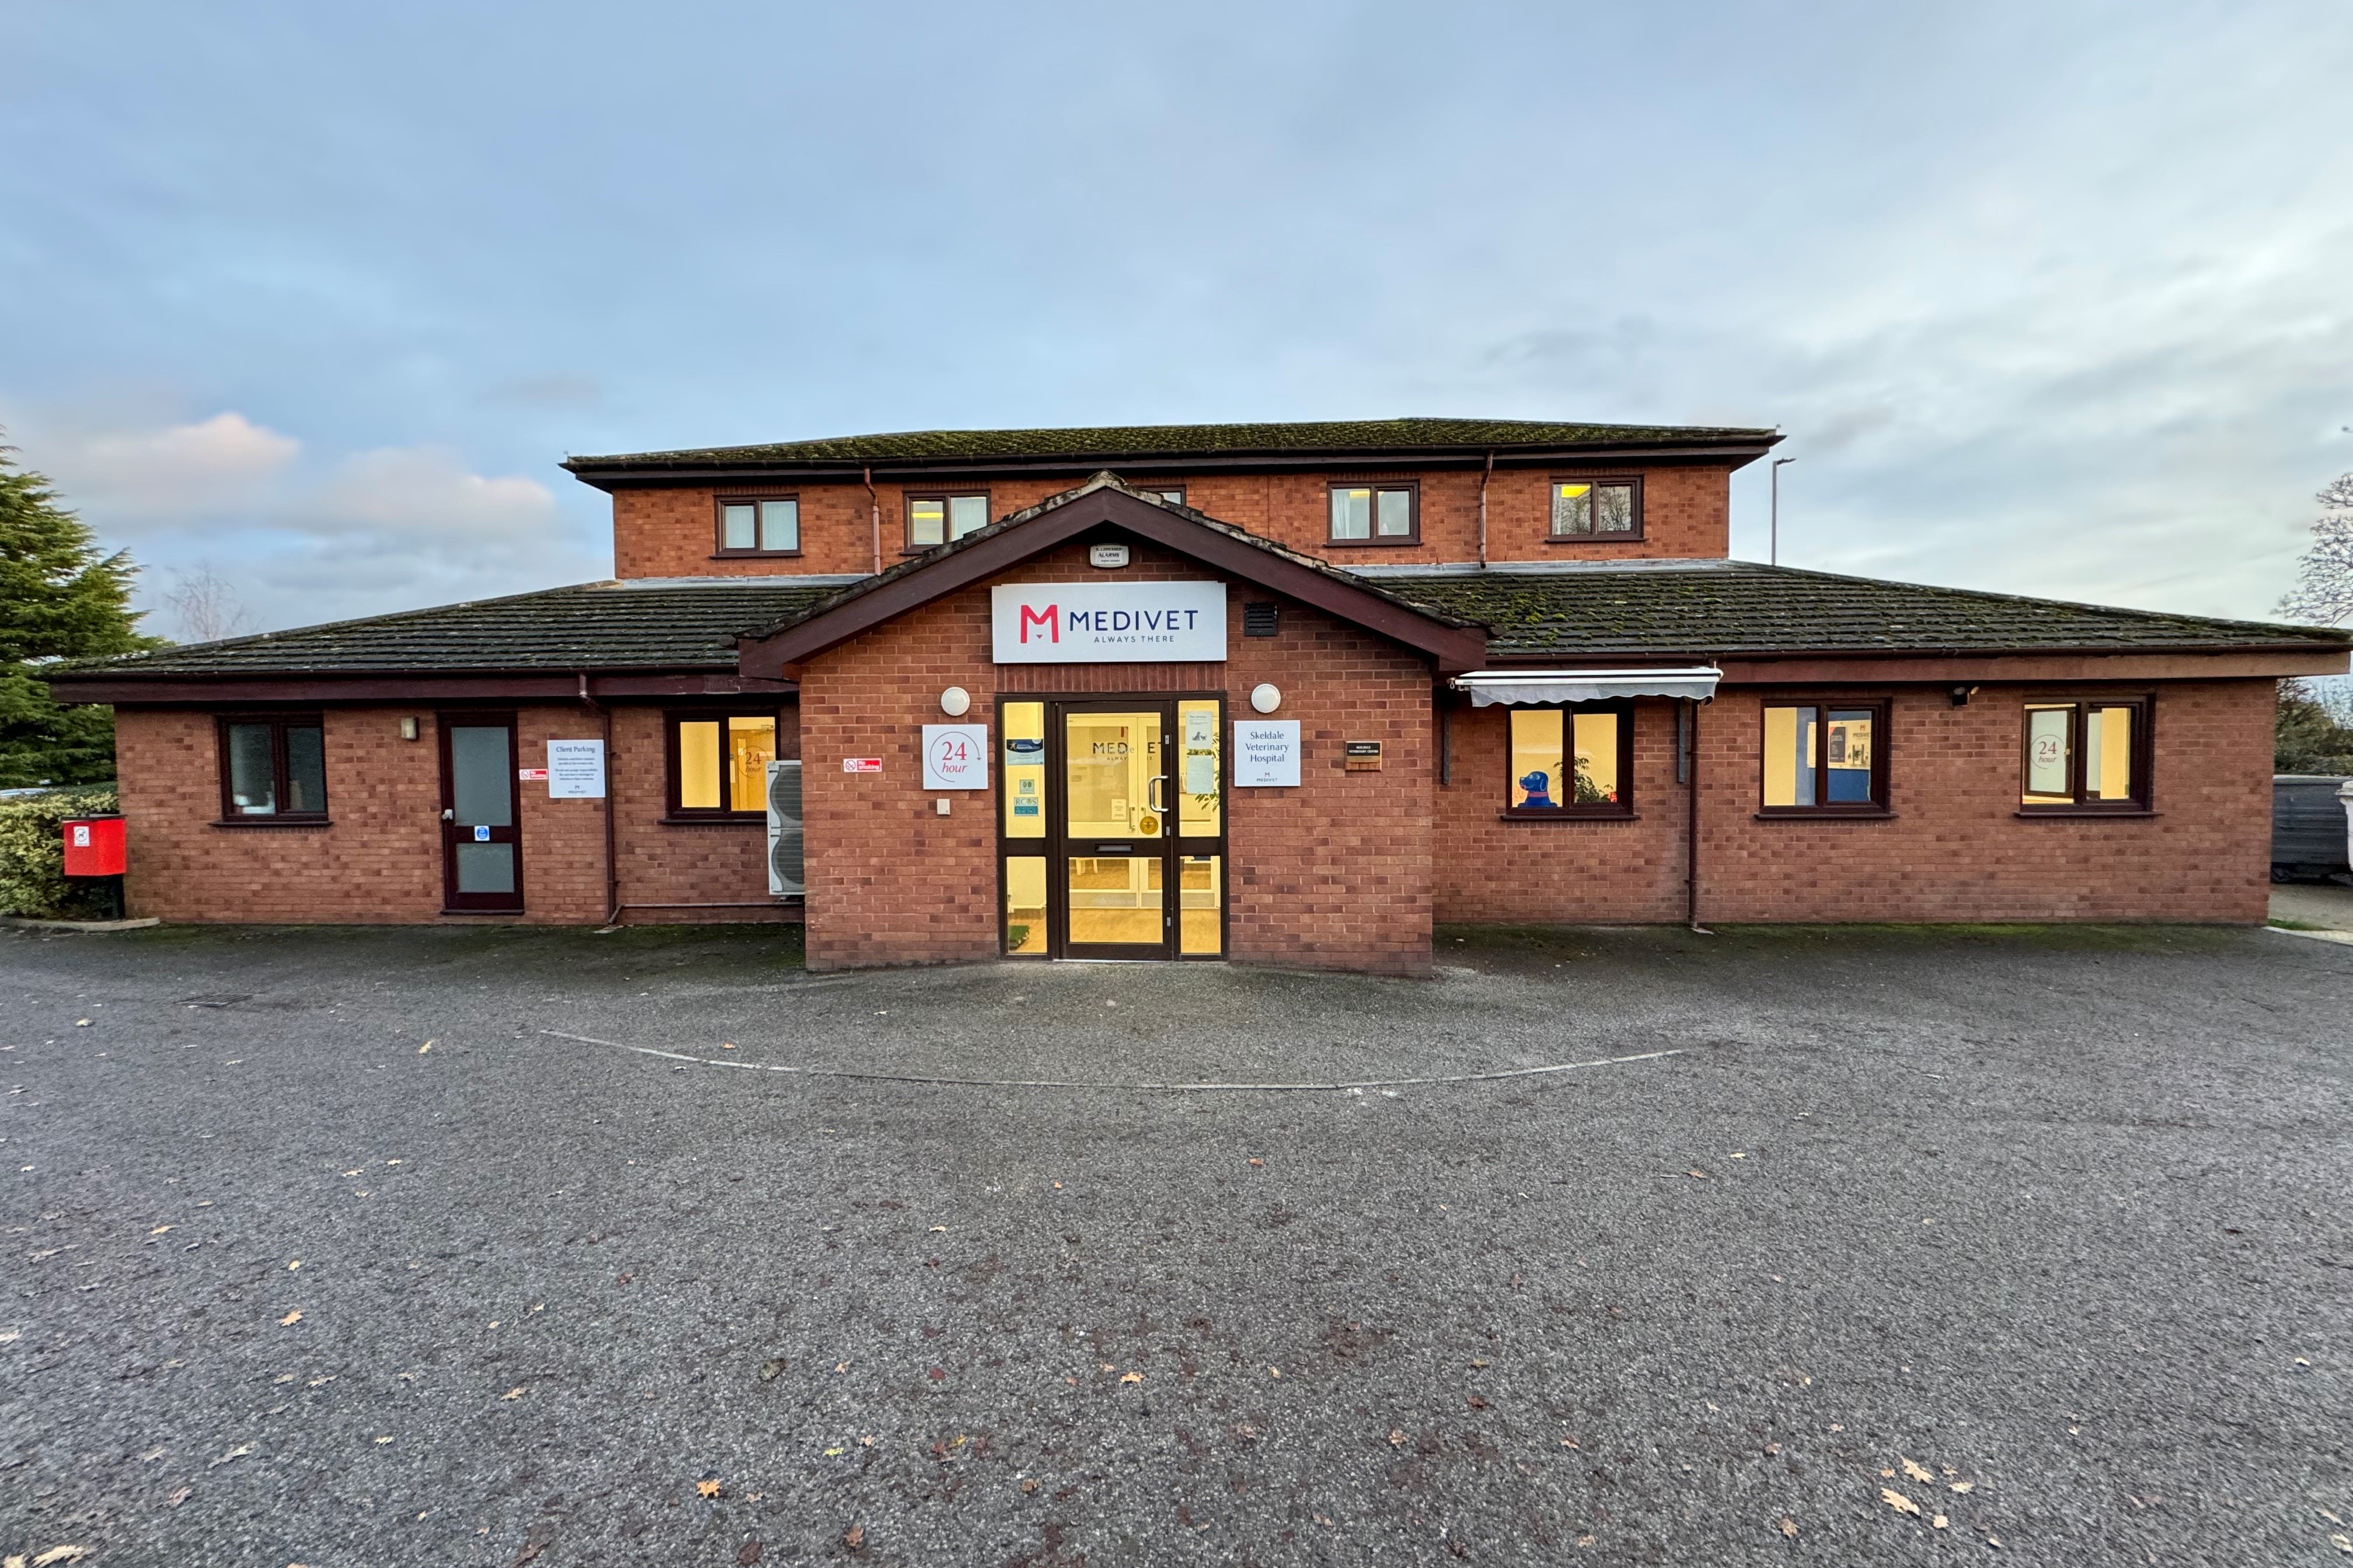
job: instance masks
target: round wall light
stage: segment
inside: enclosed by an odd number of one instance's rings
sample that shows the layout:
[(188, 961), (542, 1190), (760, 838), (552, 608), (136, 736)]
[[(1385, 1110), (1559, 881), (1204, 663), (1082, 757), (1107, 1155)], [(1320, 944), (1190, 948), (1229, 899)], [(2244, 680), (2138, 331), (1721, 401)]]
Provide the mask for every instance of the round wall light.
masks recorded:
[(960, 717), (969, 710), (971, 704), (970, 694), (961, 687), (951, 686), (941, 693), (939, 703), (942, 712), (952, 717)]
[(1261, 683), (1253, 688), (1250, 695), (1250, 701), (1253, 710), (1261, 713), (1271, 713), (1281, 705), (1282, 692), (1271, 683)]

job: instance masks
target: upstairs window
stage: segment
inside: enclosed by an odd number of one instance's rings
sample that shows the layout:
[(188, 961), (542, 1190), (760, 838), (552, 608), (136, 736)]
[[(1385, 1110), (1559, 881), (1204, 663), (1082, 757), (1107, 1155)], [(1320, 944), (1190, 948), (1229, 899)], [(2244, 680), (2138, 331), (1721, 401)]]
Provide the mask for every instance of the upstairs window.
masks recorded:
[(1886, 803), (1883, 702), (1836, 705), (1767, 705), (1763, 710), (1763, 770), (1762, 809), (1768, 814), (1884, 812)]
[(984, 493), (913, 496), (907, 498), (907, 549), (920, 551), (958, 539), (987, 526), (989, 521), (989, 498)]
[(327, 816), (322, 716), (312, 714), (224, 718), (219, 727), (223, 820), (322, 821)]
[(1641, 537), (1639, 480), (1568, 479), (1554, 480), (1551, 486), (1550, 537), (1556, 540), (1630, 539)]
[(777, 756), (777, 715), (773, 710), (755, 712), (712, 713), (673, 713), (669, 716), (670, 810), (674, 818), (765, 819), (766, 768)]
[(2022, 812), (2147, 810), (2148, 705), (2145, 699), (2128, 700), (2027, 704), (2024, 710), (2021, 808)]
[(798, 501), (793, 497), (770, 498), (723, 498), (718, 501), (718, 555), (797, 554), (800, 549)]
[(1631, 706), (1620, 703), (1562, 708), (1514, 708), (1509, 710), (1509, 776), (1504, 815), (1533, 817), (1631, 815)]
[(1172, 505), (1182, 506), (1186, 505), (1187, 489), (1182, 485), (1148, 485), (1140, 488), (1146, 493), (1154, 496)]
[(1330, 542), (1340, 543), (1409, 544), (1418, 542), (1418, 488), (1410, 483), (1378, 485), (1335, 485), (1330, 488)]

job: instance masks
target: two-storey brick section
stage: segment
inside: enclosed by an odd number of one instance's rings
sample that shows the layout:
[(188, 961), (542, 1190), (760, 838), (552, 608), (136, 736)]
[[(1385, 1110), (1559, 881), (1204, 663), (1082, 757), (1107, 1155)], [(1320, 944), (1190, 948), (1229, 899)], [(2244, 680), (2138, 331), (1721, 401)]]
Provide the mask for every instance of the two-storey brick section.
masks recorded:
[(115, 704), (133, 911), (183, 921), (803, 921), (812, 967), (1056, 958), (1219, 960), (1414, 973), (1429, 967), (1436, 923), (2095, 920), (2259, 922), (2266, 907), (2269, 739), (2277, 679), (2345, 670), (2352, 636), (2326, 628), (2218, 620), (1842, 576), (1729, 559), (1729, 477), (1781, 439), (1771, 430), (1430, 418), (1328, 423), (909, 433), (569, 459), (566, 468), (614, 498), (614, 580), (132, 656), (58, 672), (61, 699)]

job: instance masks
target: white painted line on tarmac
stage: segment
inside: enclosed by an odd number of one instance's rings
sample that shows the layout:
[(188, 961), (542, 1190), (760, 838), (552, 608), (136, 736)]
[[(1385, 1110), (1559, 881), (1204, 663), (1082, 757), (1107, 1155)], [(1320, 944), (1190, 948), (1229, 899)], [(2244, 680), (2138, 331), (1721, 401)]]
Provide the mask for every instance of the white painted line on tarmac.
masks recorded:
[(543, 1028), (542, 1035), (689, 1064), (807, 1077), (932, 1086), (1194, 1092), (1325, 1092), (1476, 1083), (1565, 1073), (1600, 1067), (1659, 1060), (1685, 1053), (1682, 1047), (1581, 1061), (1470, 1074), (1321, 1082), (1180, 1082), (963, 1078), (857, 1071), (710, 1058)]
[(2284, 935), (2353, 946), (2353, 931), (2325, 930), (2306, 930), (2267, 925), (2266, 929)]

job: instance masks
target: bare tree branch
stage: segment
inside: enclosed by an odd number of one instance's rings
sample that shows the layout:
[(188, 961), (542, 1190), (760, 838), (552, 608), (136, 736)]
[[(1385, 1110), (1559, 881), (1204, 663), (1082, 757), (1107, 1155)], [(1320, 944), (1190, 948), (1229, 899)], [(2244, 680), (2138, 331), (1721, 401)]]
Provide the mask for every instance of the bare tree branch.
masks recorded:
[(2281, 613), (2333, 626), (2353, 618), (2353, 474), (2346, 474), (2335, 480), (2316, 497), (2325, 510), (2313, 527), (2313, 542), (2300, 562), (2297, 584), (2279, 602)]
[(252, 630), (254, 618), (231, 583), (218, 575), (208, 563), (200, 563), (192, 569), (174, 569), (174, 586), (163, 596), (184, 641), (202, 643), (235, 637)]

